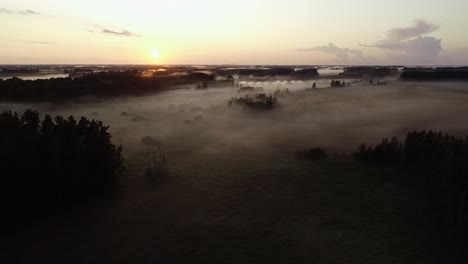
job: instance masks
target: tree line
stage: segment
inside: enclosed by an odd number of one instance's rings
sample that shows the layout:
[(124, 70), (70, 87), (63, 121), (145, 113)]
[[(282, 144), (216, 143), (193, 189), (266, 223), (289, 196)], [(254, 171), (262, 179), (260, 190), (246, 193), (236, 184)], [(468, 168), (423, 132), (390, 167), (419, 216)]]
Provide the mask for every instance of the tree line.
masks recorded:
[(84, 117), (77, 120), (72, 116), (65, 118), (58, 116), (54, 118), (46, 114), (41, 121), (38, 111), (26, 110), (22, 116), (10, 111), (0, 113), (0, 164), (1, 180), (0, 201), (5, 221), (12, 223), (20, 223), (29, 219), (36, 214), (46, 214), (52, 210), (65, 207), (91, 199), (107, 190), (114, 182), (119, 172), (123, 167), (122, 148), (112, 144), (108, 127), (99, 121), (89, 120)]
[(37, 80), (25, 80), (17, 78), (13, 78), (4, 80), (0, 79), (0, 99), (8, 101), (62, 101), (69, 100), (84, 96), (91, 96), (104, 97), (130, 95), (131, 96), (137, 96), (160, 91), (171, 86), (190, 84), (200, 82), (210, 82), (214, 81), (214, 76), (207, 74), (194, 72), (186, 75), (142, 77), (141, 71), (133, 70), (118, 72), (103, 72), (91, 73), (79, 78), (56, 78)]
[(422, 175), (422, 181), (425, 187), (428, 197), (429, 210), (436, 213), (454, 232), (457, 238), (461, 239), (467, 236), (468, 227), (468, 140), (468, 136), (464, 138), (457, 138), (440, 132), (430, 131), (421, 131), (417, 132), (409, 132), (403, 142), (400, 141), (395, 137), (391, 139), (383, 139), (381, 143), (373, 147), (362, 144), (355, 154), (355, 158), (360, 161), (377, 164), (401, 164), (414, 170), (418, 175)]
[(400, 77), (401, 80), (410, 81), (436, 81), (449, 80), (468, 81), (468, 67), (439, 67), (437, 68), (405, 68), (401, 74)]

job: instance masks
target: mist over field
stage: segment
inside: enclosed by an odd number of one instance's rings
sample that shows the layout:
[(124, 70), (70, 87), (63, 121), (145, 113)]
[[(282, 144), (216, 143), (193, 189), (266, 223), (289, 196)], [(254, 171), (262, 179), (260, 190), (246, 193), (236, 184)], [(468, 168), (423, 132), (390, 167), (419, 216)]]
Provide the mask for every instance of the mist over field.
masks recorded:
[[(354, 150), (359, 143), (377, 144), (384, 136), (404, 136), (408, 132), (414, 130), (443, 130), (451, 134), (462, 135), (468, 131), (468, 123), (462, 121), (468, 112), (468, 94), (463, 83), (405, 83), (393, 81), (383, 86), (372, 86), (364, 82), (357, 83), (350, 87), (339, 89), (326, 88), (307, 91), (303, 89), (312, 86), (312, 81), (268, 81), (266, 82), (242, 82), (246, 85), (264, 88), (264, 93), (273, 93), (276, 88), (284, 89), (289, 88), (290, 94), (283, 94), (278, 97), (278, 106), (271, 111), (257, 112), (239, 107), (228, 107), (228, 101), (233, 97), (248, 94), (239, 92), (234, 88), (212, 88), (208, 90), (186, 89), (175, 90), (149, 96), (112, 99), (101, 102), (94, 100), (77, 103), (51, 104), (46, 103), (34, 104), (4, 103), (0, 104), (1, 110), (23, 111), (28, 108), (36, 109), (42, 113), (59, 114), (63, 116), (87, 117), (101, 120), (110, 126), (114, 142), (125, 146), (125, 154), (132, 155), (152, 148), (141, 143), (142, 137), (149, 136), (164, 144), (168, 151), (183, 151), (200, 152), (213, 151), (220, 152), (245, 151), (292, 151), (313, 146), (322, 147), (332, 152), (347, 153)], [(322, 81), (323, 87), (329, 85), (329, 81)]]

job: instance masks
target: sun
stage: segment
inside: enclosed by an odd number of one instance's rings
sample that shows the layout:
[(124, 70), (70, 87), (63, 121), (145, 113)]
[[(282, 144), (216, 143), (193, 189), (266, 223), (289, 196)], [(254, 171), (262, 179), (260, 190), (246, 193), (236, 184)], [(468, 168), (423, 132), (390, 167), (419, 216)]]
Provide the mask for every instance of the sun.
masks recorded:
[(159, 50), (155, 49), (154, 48), (151, 52), (151, 56), (156, 59), (160, 58), (161, 55)]

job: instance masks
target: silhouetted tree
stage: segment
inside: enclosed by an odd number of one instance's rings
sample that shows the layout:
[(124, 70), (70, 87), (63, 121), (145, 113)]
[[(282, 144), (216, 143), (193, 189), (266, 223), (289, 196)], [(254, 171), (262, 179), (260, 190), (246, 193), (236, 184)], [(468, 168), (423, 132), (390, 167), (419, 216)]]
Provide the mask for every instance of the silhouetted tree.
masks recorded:
[(73, 116), (66, 119), (58, 115), (54, 121), (50, 115), (45, 115), (41, 123), (38, 112), (31, 110), (26, 110), (20, 119), (16, 113), (4, 112), (0, 114), (0, 164), (1, 178), (0, 203), (8, 221), (13, 222), (21, 221), (21, 216), (29, 216), (35, 213), (44, 213), (52, 209), (82, 201), (101, 193), (113, 183), (118, 171), (123, 167), (123, 160), (121, 156), (122, 147), (116, 147), (111, 142), (111, 136), (107, 131), (109, 127), (99, 121), (89, 120), (83, 117), (77, 122)]

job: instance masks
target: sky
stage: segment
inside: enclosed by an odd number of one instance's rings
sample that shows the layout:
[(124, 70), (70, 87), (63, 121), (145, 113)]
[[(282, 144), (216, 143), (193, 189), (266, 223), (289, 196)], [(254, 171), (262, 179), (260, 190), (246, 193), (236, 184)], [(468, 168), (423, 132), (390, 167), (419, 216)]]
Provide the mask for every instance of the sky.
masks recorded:
[[(0, 0), (0, 64), (233, 64), (316, 65), (320, 64), (343, 65), (468, 65), (468, 0), (321, 0), (238, 0), (234, 1), (204, 0), (135, 0), (131, 1), (113, 0), (59, 0)], [(156, 59), (152, 54), (160, 54)]]

